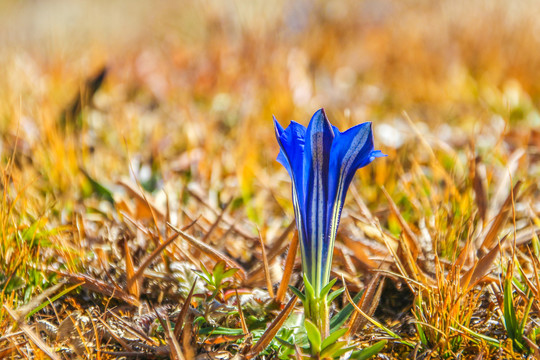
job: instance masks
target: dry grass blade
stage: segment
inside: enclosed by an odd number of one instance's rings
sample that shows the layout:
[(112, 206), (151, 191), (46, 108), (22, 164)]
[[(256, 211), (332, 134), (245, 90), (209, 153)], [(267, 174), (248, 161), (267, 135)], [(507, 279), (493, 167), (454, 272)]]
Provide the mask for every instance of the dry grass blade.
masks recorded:
[[(165, 212), (166, 223), (171, 221), (170, 205), (170, 201), (169, 196), (167, 192), (165, 192), (166, 200), (166, 214)], [(169, 235), (169, 227), (165, 227), (165, 237), (167, 238), (171, 237)]]
[(0, 337), (0, 341), (3, 341), (8, 340), (12, 338), (14, 338), (23, 334), (25, 333), (21, 331), (17, 332), (11, 333), (10, 334), (6, 334)]
[(397, 245), (399, 240), (395, 237), (389, 234), (382, 229), (378, 223), (378, 220), (374, 219), (365, 219), (362, 214), (354, 213), (349, 213), (350, 217), (356, 221), (356, 225), (365, 233), (368, 238), (374, 239), (388, 246), (388, 245), (395, 249)]
[[(222, 209), (216, 219), (212, 224), (210, 228), (205, 234), (203, 238), (201, 240), (202, 242), (206, 242), (209, 238), (210, 236), (217, 227), (222, 219), (232, 200), (229, 200)], [(230, 229), (234, 228), (231, 224)]]
[(463, 268), (463, 267), (469, 256), (472, 248), (471, 242), (469, 237), (461, 250), (454, 263), (454, 266), (459, 269)]
[(481, 218), (484, 223), (486, 219), (488, 203), (486, 191), (484, 183), (484, 178), (478, 168), (481, 161), (480, 156), (477, 156), (474, 160), (470, 162), (471, 171), (473, 182), (473, 187), (475, 194), (475, 199), (479, 212)]
[(126, 351), (133, 352), (133, 348), (125, 341), (113, 331), (107, 323), (100, 317), (97, 318), (97, 319), (108, 332), (108, 334), (114, 338)]
[[(372, 219), (374, 219), (373, 215), (364, 201), (360, 195), (360, 193), (357, 188), (355, 184), (351, 184), (350, 189), (349, 187), (350, 192), (354, 199), (359, 209), (361, 217), (366, 221), (369, 223), (373, 224), (374, 220)], [(359, 218), (359, 215), (355, 217)]]
[(531, 242), (534, 236), (540, 237), (540, 228), (535, 228), (537, 229), (531, 228), (533, 229), (524, 229), (517, 233), (515, 242), (518, 247)]
[(191, 360), (195, 358), (195, 352), (192, 346), (191, 345), (191, 341), (193, 340), (192, 327), (192, 321), (191, 323), (189, 316), (188, 319), (185, 323), (184, 327), (182, 331), (182, 343), (184, 354), (186, 360)]
[(151, 344), (156, 345), (158, 344), (156, 340), (153, 339), (146, 335), (146, 334), (129, 323), (121, 317), (116, 314), (112, 311), (108, 309), (108, 314), (109, 314), (113, 317), (121, 324), (122, 324), (125, 331), (129, 333), (133, 336), (145, 341)]
[[(350, 274), (354, 275), (358, 273), (355, 265), (351, 257), (352, 252), (347, 247), (340, 243), (336, 243), (334, 249), (334, 254), (335, 258), (342, 262), (344, 270)], [(360, 261), (362, 268), (365, 264)], [(366, 268), (363, 270), (371, 270)]]
[(402, 236), (400, 236), (400, 241), (396, 252), (396, 256), (400, 259), (400, 263), (408, 276), (416, 280), (424, 281), (425, 277), (421, 269), (417, 266), (417, 262), (415, 257), (412, 252), (409, 246), (409, 242), (405, 241), (406, 236), (402, 232)]
[(243, 333), (249, 335), (249, 330), (247, 326), (243, 312), (241, 307), (241, 303), (239, 295), (237, 289), (235, 289), (235, 293), (237, 301), (237, 307), (239, 314)]
[[(128, 288), (132, 282), (137, 282), (141, 278), (144, 272), (156, 257), (170, 244), (180, 235), (177, 233), (168, 238), (167, 240), (163, 242), (149, 255), (144, 259), (141, 265), (132, 277), (128, 277)], [(188, 229), (196, 223), (198, 219), (196, 219), (182, 229), (184, 231)]]
[[(388, 270), (381, 269), (376, 271), (384, 275), (385, 275), (386, 278), (394, 280), (400, 279), (407, 283), (408, 284), (410, 289), (416, 289), (414, 288), (416, 287), (420, 289), (423, 290), (429, 290), (430, 288), (430, 284), (424, 284), (420, 282), (416, 281), (405, 276), (400, 273), (393, 272)], [(411, 285), (414, 285), (415, 287), (412, 287)]]
[(349, 250), (353, 253), (356, 260), (360, 263), (362, 268), (367, 271), (371, 270), (377, 267), (377, 263), (369, 258), (368, 254), (366, 252), (366, 246), (358, 241), (353, 240), (348, 236), (344, 236), (343, 239), (344, 243)]
[[(457, 275), (467, 263), (469, 267), (472, 266), (472, 262), (476, 259), (476, 254), (474, 254), (475, 250), (473, 243), (473, 235), (474, 227), (473, 223), (474, 219), (470, 217), (467, 223), (468, 230), (467, 231), (467, 235), (464, 246), (459, 252), (458, 256), (454, 261), (453, 268), (457, 270)], [(458, 249), (454, 248), (454, 253), (457, 253)]]
[(119, 213), (127, 220), (135, 226), (139, 230), (145, 235), (148, 236), (153, 237), (153, 234), (143, 225), (138, 221), (132, 218), (132, 216), (125, 211), (120, 209)]
[(348, 285), (353, 291), (357, 292), (361, 291), (365, 288), (364, 287), (362, 283), (359, 279), (357, 275), (352, 275), (348, 273), (338, 269), (332, 269), (331, 272), (331, 278), (335, 277), (343, 279), (347, 281)]
[(33, 298), (26, 304), (20, 307), (15, 310), (10, 310), (17, 315), (18, 318), (23, 319), (36, 308), (42, 303), (49, 298), (61, 288), (65, 285), (65, 281), (61, 281), (61, 282), (47, 289), (38, 295)]
[[(267, 258), (269, 262), (275, 261), (273, 260), (285, 251), (287, 247), (285, 240), (287, 236), (295, 227), (295, 223), (296, 222), (292, 221), (283, 233), (279, 237), (274, 243), (268, 254)], [(264, 263), (258, 262), (253, 268), (249, 270), (247, 278), (248, 283), (254, 282), (257, 277), (260, 273), (264, 271)]]
[(504, 171), (507, 174), (501, 174), (496, 185), (494, 183), (494, 188), (491, 196), (490, 197), (490, 203), (488, 211), (488, 218), (493, 218), (494, 214), (498, 213), (503, 204), (508, 196), (508, 189), (512, 187), (512, 178), (520, 178), (515, 176), (517, 171), (522, 157), (528, 152), (523, 148), (518, 148), (507, 155), (507, 159)]
[(252, 358), (258, 355), (267, 346), (277, 333), (294, 308), (295, 305), (298, 299), (295, 294), (289, 301), (285, 307), (269, 326), (263, 334), (259, 340), (250, 350), (246, 357), (248, 359)]
[(166, 323), (165, 334), (171, 349), (171, 358), (175, 360), (184, 360), (185, 358), (181, 349), (180, 345), (175, 337), (170, 325), (169, 321), (166, 321)]
[(388, 201), (391, 210), (398, 220), (403, 231), (403, 237), (406, 241), (412, 256), (415, 261), (422, 252), (421, 248), (415, 235), (401, 214), (399, 210), (393, 200), (384, 187), (381, 188), (381, 189)]
[(481, 249), (485, 250), (491, 248), (496, 241), (497, 236), (499, 233), (501, 228), (506, 221), (510, 213), (513, 200), (517, 198), (517, 194), (522, 183), (521, 180), (517, 181), (512, 190), (499, 210), (498, 214), (493, 221), (483, 240), (481, 245)]
[(457, 192), (456, 186), (452, 178), (445, 169), (435, 154), (433, 149), (412, 120), (406, 112), (403, 112), (404, 117), (407, 121), (413, 130), (420, 141), (427, 151), (434, 169), (438, 171), (444, 179), (450, 191), (454, 193)]
[(295, 261), (298, 248), (298, 236), (296, 232), (291, 241), (285, 264), (282, 281), (280, 283), (276, 296), (276, 301), (279, 303), (283, 302), (293, 271)]
[(270, 273), (269, 268), (269, 264), (266, 256), (266, 252), (263, 240), (259, 232), (259, 240), (261, 248), (263, 264), (264, 273), (267, 285), (267, 287), (269, 294), (271, 298), (274, 298), (273, 284), (272, 282)]
[[(410, 268), (412, 264), (409, 257), (405, 259), (406, 264), (403, 264), (401, 257), (392, 246), (389, 240), (389, 237), (385, 236), (380, 224), (376, 223), (378, 229), (382, 239), (387, 249), (391, 255), (397, 268), (398, 268), (399, 272), (404, 279), (407, 279), (406, 283), (407, 285), (413, 293), (416, 293), (415, 288), (411, 285), (411, 281), (418, 283), (420, 283), (414, 273), (410, 274), (409, 273), (406, 268), (406, 265)], [(400, 241), (398, 244), (398, 251), (403, 247), (404, 242)]]
[[(163, 242), (161, 231), (159, 231), (159, 227), (158, 218), (159, 216), (159, 221), (163, 221), (167, 224), (168, 219), (163, 213), (157, 214), (155, 205), (151, 204), (141, 184), (137, 178), (136, 183), (139, 189), (139, 191), (143, 198), (147, 208), (149, 209), (152, 220), (156, 230), (157, 230), (157, 235), (159, 239), (159, 242)], [(133, 168), (131, 163), (129, 163), (131, 173), (136, 174)]]
[(196, 278), (192, 286), (188, 295), (185, 300), (184, 304), (177, 318), (175, 325), (174, 335), (177, 340), (181, 339), (182, 329), (184, 322), (190, 306), (192, 297), (197, 283), (197, 278)]
[(176, 232), (191, 245), (211, 258), (216, 261), (223, 261), (227, 264), (229, 268), (236, 268), (240, 270), (234, 275), (238, 277), (243, 281), (246, 277), (245, 271), (241, 265), (227, 256), (216, 250), (210, 246), (198, 240), (169, 223), (166, 224)]
[(154, 308), (154, 312), (156, 316), (164, 330), (167, 341), (169, 347), (171, 359), (176, 360), (184, 360), (183, 354), (179, 344), (170, 326), (170, 323), (168, 319), (162, 319), (158, 312)]
[(110, 351), (100, 351), (101, 354), (108, 355), (112, 356), (113, 359), (140, 359), (138, 358), (147, 359), (156, 359), (169, 358), (170, 356), (167, 346), (162, 346), (158, 348), (153, 354), (149, 355), (144, 355), (144, 353), (137, 351), (130, 352), (126, 351), (120, 351), (116, 352)]
[(271, 259), (277, 255), (281, 254), (283, 252), (279, 250), (282, 249), (285, 242), (285, 241), (290, 233), (296, 228), (296, 223), (294, 219), (293, 221), (291, 221), (287, 227), (280, 235), (277, 239), (273, 241), (272, 246), (269, 251), (269, 259)]
[(9, 347), (2, 349), (0, 349), (0, 359), (6, 359), (15, 352), (18, 348), (19, 347), (27, 343), (28, 342), (21, 342), (23, 343), (18, 343)]
[[(394, 259), (399, 259), (399, 264), (396, 260), (396, 265), (401, 266), (399, 270), (406, 271), (402, 274), (407, 276), (416, 280), (420, 280), (423, 282), (430, 282), (431, 280), (418, 265), (418, 259), (424, 259), (425, 255), (416, 236), (407, 223), (391, 197), (383, 186), (381, 189), (386, 197), (390, 205), (390, 209), (397, 219), (401, 227), (402, 231), (398, 245), (397, 252), (390, 249), (386, 240), (385, 243), (392, 254), (395, 255)], [(380, 230), (381, 234), (383, 233), (381, 228)]]
[(479, 353), (474, 360), (483, 360), (483, 353)]
[(128, 193), (128, 195), (136, 199), (139, 203), (141, 205), (146, 207), (149, 213), (154, 215), (161, 221), (166, 221), (166, 215), (147, 199), (147, 197), (139, 191), (135, 189), (131, 185), (124, 181), (121, 180), (116, 183), (123, 187)]
[[(367, 286), (365, 291), (363, 295), (358, 303), (358, 305), (364, 312), (370, 316), (374, 314), (377, 307), (379, 303), (382, 292), (384, 285), (384, 278), (381, 279), (380, 273), (377, 273)], [(351, 335), (358, 333), (366, 325), (368, 321), (366, 318), (358, 316), (358, 313), (355, 313), (352, 317), (349, 326), (348, 334)]]
[[(256, 241), (257, 237), (253, 236), (247, 231), (239, 227), (238, 225), (234, 224), (234, 220), (225, 214), (224, 213), (222, 220), (227, 226), (232, 226), (234, 231), (246, 239)], [(211, 211), (217, 216), (219, 215), (217, 211), (205, 201), (203, 200), (203, 196), (193, 189), (188, 187), (187, 190), (190, 195)]]
[(386, 328), (381, 324), (374, 319), (369, 315), (364, 312), (354, 301), (348, 289), (347, 285), (343, 281), (345, 290), (345, 295), (348, 301), (353, 307), (356, 311), (371, 323), (378, 328), (384, 330), (389, 335), (393, 337), (394, 338), (399, 339), (400, 337), (396, 334), (390, 330)]
[(53, 360), (60, 360), (60, 357), (56, 355), (53, 349), (50, 348), (31, 328), (21, 320), (25, 317), (20, 317), (17, 313), (4, 304), (4, 308), (6, 311), (17, 323), (21, 329), (26, 335), (30, 341), (34, 343), (37, 347)]
[[(534, 279), (536, 286), (532, 285), (528, 285), (535, 294), (537, 301), (540, 297), (540, 281), (539, 268), (538, 264), (539, 260), (536, 257), (530, 256), (531, 260), (532, 258), (532, 262), (534, 273)], [(528, 282), (529, 284), (529, 280), (527, 280)]]
[(470, 291), (469, 290), (481, 281), (490, 271), (491, 267), (497, 256), (501, 251), (501, 246), (509, 235), (505, 235), (497, 245), (491, 250), (476, 262), (476, 264), (463, 275), (460, 280), (460, 286), (464, 289), (468, 289), (464, 292)]
[(540, 359), (540, 347), (531, 340), (526, 336), (522, 336), (524, 340), (532, 351), (534, 355), (534, 358), (539, 359)]
[(139, 282), (135, 277), (135, 273), (133, 260), (129, 246), (127, 241), (124, 241), (125, 262), (126, 266), (127, 284), (127, 292), (131, 295), (138, 299), (139, 299), (140, 295), (140, 291)]
[(94, 279), (87, 275), (83, 274), (72, 274), (59, 271), (54, 271), (63, 277), (67, 279), (68, 282), (73, 283), (82, 283), (82, 287), (101, 294), (107, 297), (112, 297), (126, 302), (136, 307), (140, 306), (139, 300), (134, 297), (117, 286), (112, 286), (100, 280)]

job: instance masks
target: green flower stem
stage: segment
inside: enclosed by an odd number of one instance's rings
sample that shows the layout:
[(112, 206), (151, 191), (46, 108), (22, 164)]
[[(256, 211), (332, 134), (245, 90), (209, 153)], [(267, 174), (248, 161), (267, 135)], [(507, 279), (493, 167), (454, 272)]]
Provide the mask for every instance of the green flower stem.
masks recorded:
[(316, 294), (306, 276), (304, 275), (305, 294), (304, 309), (306, 318), (311, 321), (316, 325), (320, 332), (323, 340), (330, 335), (329, 320), (328, 291), (323, 291), (322, 293)]
[(306, 317), (316, 325), (320, 332), (323, 340), (330, 335), (329, 322), (329, 310), (327, 302), (327, 297), (325, 296), (321, 298), (316, 298), (310, 299), (306, 298), (307, 306), (305, 305)]

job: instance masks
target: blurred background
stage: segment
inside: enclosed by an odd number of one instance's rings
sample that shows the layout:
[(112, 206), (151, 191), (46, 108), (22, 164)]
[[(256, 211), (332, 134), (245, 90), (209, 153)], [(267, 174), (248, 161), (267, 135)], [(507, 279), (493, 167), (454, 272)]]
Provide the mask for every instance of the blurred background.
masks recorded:
[[(46, 309), (34, 317), (60, 323), (61, 317), (91, 303), (87, 299), (108, 299), (117, 291), (159, 304), (185, 298), (199, 265), (212, 269), (217, 261), (212, 251), (219, 251), (247, 276), (240, 285), (249, 289), (269, 287), (284, 278), (282, 267), (294, 228), (290, 181), (286, 171), (275, 161), (278, 150), (273, 128), (272, 114), (285, 126), (293, 119), (306, 125), (314, 112), (324, 106), (331, 122), (342, 130), (372, 120), (376, 147), (389, 155), (358, 171), (348, 196), (337, 237), (333, 277), (344, 277), (354, 292), (363, 289), (373, 269), (395, 269), (390, 250), (407, 248), (402, 239), (417, 235), (416, 256), (409, 255), (407, 265), (440, 280), (447, 277), (440, 264), (453, 264), (459, 249), (464, 249), (455, 265), (475, 270), (483, 232), (495, 217), (489, 241), (511, 232), (526, 245), (540, 225), (540, 113), (540, 2), (536, 0), (441, 0), (247, 1), (0, 0), (0, 304), (0, 334), (15, 328), (6, 307), (17, 308), (63, 278), (80, 285), (82, 274), (101, 285), (74, 293), (70, 301), (59, 301), (54, 313)], [(408, 335), (416, 322), (432, 327), (434, 348), (441, 336), (464, 349), (477, 340), (454, 341), (458, 330), (438, 329), (452, 311), (458, 324), (471, 322), (472, 310), (488, 307), (479, 295), (456, 286), (456, 302), (474, 297), (461, 307), (448, 302), (445, 289), (424, 308), (434, 316), (403, 321), (399, 318), (414, 306), (406, 285), (391, 281), (381, 298), (380, 313), (408, 327)], [(138, 284), (125, 285), (149, 253), (173, 233), (166, 223), (185, 229), (196, 240), (175, 242), (150, 264), (139, 293)], [(500, 337), (503, 322), (489, 320), (498, 305), (493, 300), (478, 326), (490, 323), (496, 337), (512, 347), (510, 340)], [(524, 269), (536, 274), (537, 266), (524, 248), (513, 248), (509, 258), (519, 257)], [(263, 271), (262, 244), (268, 248), (272, 276)], [(471, 357), (485, 356), (471, 347)], [(486, 274), (494, 260), (482, 264)], [(18, 349), (29, 341), (22, 341), (8, 350)], [(477, 327), (477, 334), (492, 334)]]
[[(15, 154), (19, 162), (33, 164), (16, 170), (40, 190), (40, 208), (59, 205), (91, 190), (81, 171), (110, 185), (132, 170), (148, 191), (161, 190), (179, 172), (213, 193), (210, 199), (219, 206), (221, 193), (229, 191), (247, 205), (247, 216), (259, 223), (262, 215), (255, 210), (267, 201), (267, 195), (257, 199), (258, 189), (270, 187), (270, 174), (278, 173), (286, 184), (286, 175), (274, 160), (278, 150), (271, 122), (272, 113), (285, 126), (291, 118), (305, 124), (318, 108), (325, 107), (331, 120), (342, 129), (364, 121), (373, 121), (377, 145), (391, 156), (366, 175), (380, 185), (386, 180), (376, 171), (405, 156), (413, 134), (406, 116), (437, 145), (449, 149), (464, 146), (474, 138), (477, 151), (489, 153), (505, 130), (539, 127), (540, 63), (540, 7), (537, 1), (378, 1), (138, 1), (3, 1), (0, 5), (0, 129), (3, 164)], [(533, 143), (536, 131), (514, 141)]]

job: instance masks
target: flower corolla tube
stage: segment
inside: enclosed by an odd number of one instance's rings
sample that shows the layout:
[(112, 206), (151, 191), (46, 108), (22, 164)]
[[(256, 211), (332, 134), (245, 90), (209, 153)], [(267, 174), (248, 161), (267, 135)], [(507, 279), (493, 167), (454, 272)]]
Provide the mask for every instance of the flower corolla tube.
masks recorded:
[(324, 109), (320, 109), (313, 115), (307, 128), (293, 120), (285, 130), (274, 117), (275, 130), (280, 149), (277, 159), (287, 170), (292, 182), (292, 190), (293, 204), (301, 249), (303, 273), (313, 288), (316, 297), (329, 281), (335, 239), (346, 194), (356, 170), (370, 164), (375, 158), (386, 156), (380, 150), (374, 150), (371, 122), (362, 123), (342, 132), (329, 122)]

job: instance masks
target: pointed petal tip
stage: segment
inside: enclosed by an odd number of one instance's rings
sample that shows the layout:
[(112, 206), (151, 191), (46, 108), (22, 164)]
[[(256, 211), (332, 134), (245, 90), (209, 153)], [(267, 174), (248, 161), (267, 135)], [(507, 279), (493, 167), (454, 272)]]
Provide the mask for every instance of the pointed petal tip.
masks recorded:
[(315, 112), (311, 119), (309, 123), (308, 128), (319, 129), (314, 131), (321, 131), (326, 132), (331, 134), (332, 138), (335, 136), (333, 126), (326, 115), (324, 108), (321, 108)]
[(374, 160), (375, 158), (388, 157), (388, 155), (383, 153), (381, 150), (373, 150), (370, 155), (370, 162)]
[(277, 120), (275, 116), (273, 115), (274, 126), (276, 133), (277, 134), (279, 138), (281, 136), (284, 130), (284, 129), (281, 125)]
[(322, 118), (329, 122), (328, 117), (324, 108), (322, 106), (321, 108), (317, 110), (314, 114), (312, 118), (318, 117), (322, 116)]

